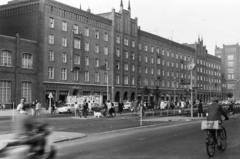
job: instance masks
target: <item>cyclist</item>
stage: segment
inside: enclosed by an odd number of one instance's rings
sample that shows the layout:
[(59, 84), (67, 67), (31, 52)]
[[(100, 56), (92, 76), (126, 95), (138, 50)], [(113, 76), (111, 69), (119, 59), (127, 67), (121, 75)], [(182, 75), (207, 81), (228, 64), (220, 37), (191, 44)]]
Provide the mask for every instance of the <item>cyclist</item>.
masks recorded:
[[(222, 114), (225, 118), (225, 120), (228, 120), (229, 118), (227, 113), (226, 112), (218, 102), (218, 99), (217, 98), (213, 98), (212, 101), (212, 105), (211, 103), (208, 107), (208, 113), (207, 120), (210, 121), (216, 121), (216, 120), (220, 121), (220, 125), (222, 123), (222, 119), (221, 116)], [(218, 147), (221, 148), (220, 138), (220, 134), (219, 136), (221, 130), (217, 130), (215, 134), (216, 136)]]

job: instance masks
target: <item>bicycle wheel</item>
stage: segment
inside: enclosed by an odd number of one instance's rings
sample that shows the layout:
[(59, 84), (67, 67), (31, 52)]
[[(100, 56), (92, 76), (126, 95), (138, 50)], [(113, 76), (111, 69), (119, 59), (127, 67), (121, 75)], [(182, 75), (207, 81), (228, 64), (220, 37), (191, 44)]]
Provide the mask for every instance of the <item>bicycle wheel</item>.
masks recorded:
[(226, 131), (224, 127), (222, 127), (222, 130), (220, 132), (220, 137), (221, 141), (220, 139), (221, 145), (221, 149), (219, 150), (224, 151), (226, 149), (227, 145), (227, 136)]
[(208, 131), (208, 135), (206, 141), (206, 148), (208, 156), (211, 157), (214, 155), (215, 151), (215, 138), (213, 133), (209, 132)]

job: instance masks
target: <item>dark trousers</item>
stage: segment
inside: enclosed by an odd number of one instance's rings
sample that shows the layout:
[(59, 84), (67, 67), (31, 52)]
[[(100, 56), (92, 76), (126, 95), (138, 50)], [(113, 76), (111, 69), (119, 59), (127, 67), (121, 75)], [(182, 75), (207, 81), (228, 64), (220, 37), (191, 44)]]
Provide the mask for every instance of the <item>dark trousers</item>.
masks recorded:
[(87, 115), (88, 110), (83, 109), (83, 116), (86, 117)]

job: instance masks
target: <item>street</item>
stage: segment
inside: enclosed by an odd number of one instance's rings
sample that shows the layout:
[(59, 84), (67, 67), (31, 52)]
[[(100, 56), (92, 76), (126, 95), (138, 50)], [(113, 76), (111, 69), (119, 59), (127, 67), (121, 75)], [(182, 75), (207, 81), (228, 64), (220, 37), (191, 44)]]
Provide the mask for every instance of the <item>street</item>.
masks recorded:
[[(110, 159), (114, 158), (129, 159), (141, 159), (145, 158), (154, 159), (176, 159), (181, 158), (198, 159), (203, 159), (208, 158), (205, 147), (206, 132), (200, 130), (200, 121), (194, 121), (196, 122), (172, 123), (168, 125), (154, 126), (144, 128), (119, 131), (108, 133), (102, 133), (89, 135), (87, 138), (57, 144), (58, 146), (58, 155), (60, 159), (64, 159), (68, 158), (75, 159)], [(239, 150), (240, 146), (240, 138), (238, 134), (240, 130), (239, 123), (239, 118), (235, 119), (231, 118), (230, 121), (225, 121), (224, 125), (227, 131), (228, 139), (228, 143), (227, 150), (223, 152), (216, 150), (215, 157), (213, 158), (224, 159), (238, 159), (240, 154)]]

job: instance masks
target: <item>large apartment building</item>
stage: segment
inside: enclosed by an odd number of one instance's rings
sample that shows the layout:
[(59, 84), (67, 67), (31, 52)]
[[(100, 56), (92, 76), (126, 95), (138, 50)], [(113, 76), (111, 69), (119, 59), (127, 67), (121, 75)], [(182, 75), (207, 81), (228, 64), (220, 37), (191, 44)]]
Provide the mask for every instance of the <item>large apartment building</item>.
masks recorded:
[[(129, 2), (127, 11), (124, 9), (122, 1), (118, 12), (113, 9), (109, 12), (96, 15), (91, 13), (90, 8), (86, 11), (52, 0), (34, 0), (16, 1), (0, 6), (0, 34), (7, 36), (14, 37), (18, 34), (21, 38), (36, 42), (38, 47), (34, 53), (37, 63), (32, 69), (37, 69), (37, 78), (38, 90), (33, 87), (29, 87), (33, 94), (29, 97), (29, 101), (37, 99), (43, 101), (47, 101), (50, 91), (53, 95), (55, 101), (64, 101), (67, 95), (78, 95), (101, 94), (106, 100), (107, 96), (107, 84), (109, 87), (109, 96), (112, 101), (126, 100), (131, 101), (137, 98), (143, 98), (143, 91), (146, 87), (151, 90), (147, 98), (149, 100), (154, 100), (154, 90), (158, 85), (161, 93), (160, 98), (164, 100), (185, 99), (189, 98), (188, 85), (182, 85), (182, 83), (190, 83), (190, 72), (187, 68), (187, 64), (194, 61), (198, 66), (193, 72), (194, 87), (198, 87), (202, 89), (195, 90), (194, 97), (204, 101), (209, 100), (210, 96), (216, 96), (223, 97), (222, 93), (221, 70), (221, 59), (208, 54), (202, 40), (198, 39), (197, 43), (191, 44), (181, 44), (144, 31), (139, 27), (137, 18), (131, 18), (131, 7)], [(0, 81), (12, 81), (11, 77), (3, 79), (1, 75)], [(102, 66), (108, 67), (109, 71), (102, 70)], [(6, 69), (1, 63), (0, 69)], [(16, 99), (11, 97), (9, 100), (13, 101)], [(37, 92), (36, 95), (32, 92)]]
[(216, 46), (215, 49), (215, 56), (216, 56), (222, 59), (223, 74), (224, 74), (226, 81), (226, 89), (227, 93), (232, 93), (234, 99), (240, 99), (240, 94), (238, 90), (240, 89), (240, 82), (239, 84), (240, 78), (240, 47), (238, 43), (237, 44), (229, 45), (223, 45), (223, 47), (221, 48)]

